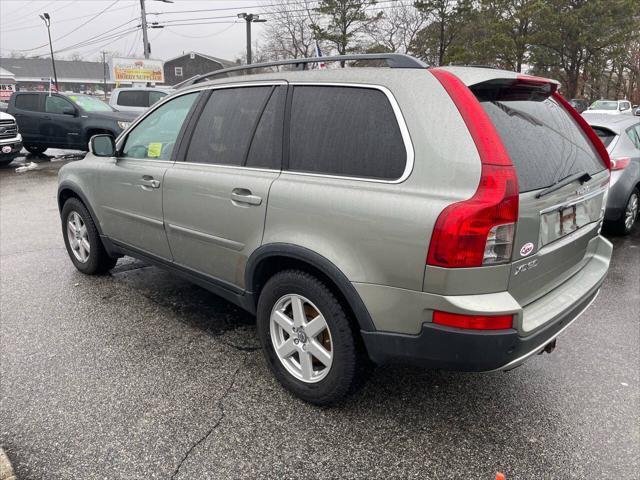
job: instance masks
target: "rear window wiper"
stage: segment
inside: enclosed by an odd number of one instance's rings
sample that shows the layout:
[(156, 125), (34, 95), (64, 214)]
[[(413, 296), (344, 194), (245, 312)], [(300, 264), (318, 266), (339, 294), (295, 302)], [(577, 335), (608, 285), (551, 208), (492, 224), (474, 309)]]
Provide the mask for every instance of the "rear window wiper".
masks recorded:
[(558, 190), (567, 185), (575, 181), (580, 181), (581, 185), (591, 180), (592, 176), (587, 172), (585, 171), (574, 174), (568, 176), (561, 179), (554, 184), (548, 187), (535, 195), (536, 198), (540, 198), (546, 195)]

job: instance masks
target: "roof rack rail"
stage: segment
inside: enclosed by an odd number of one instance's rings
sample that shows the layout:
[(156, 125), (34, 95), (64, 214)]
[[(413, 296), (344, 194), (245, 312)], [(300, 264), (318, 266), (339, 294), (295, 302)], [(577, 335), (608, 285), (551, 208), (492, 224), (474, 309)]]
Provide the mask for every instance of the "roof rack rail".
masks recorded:
[(236, 66), (212, 71), (204, 74), (194, 76), (174, 86), (175, 89), (181, 88), (195, 84), (215, 76), (255, 69), (289, 65), (295, 65), (298, 70), (306, 70), (307, 65), (317, 63), (355, 61), (369, 61), (384, 60), (389, 68), (426, 68), (429, 66), (417, 58), (405, 54), (389, 53), (376, 53), (374, 54), (361, 54), (306, 58), (300, 58)]

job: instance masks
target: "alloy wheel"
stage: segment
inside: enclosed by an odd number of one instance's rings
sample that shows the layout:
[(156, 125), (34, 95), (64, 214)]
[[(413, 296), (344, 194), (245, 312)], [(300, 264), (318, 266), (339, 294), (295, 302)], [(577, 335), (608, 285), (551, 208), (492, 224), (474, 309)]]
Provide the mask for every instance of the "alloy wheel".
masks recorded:
[(87, 228), (81, 216), (75, 211), (71, 211), (67, 218), (67, 235), (70, 246), (74, 256), (79, 262), (84, 263), (88, 261), (90, 253), (90, 246)]
[(328, 325), (322, 313), (311, 301), (300, 295), (288, 294), (278, 300), (272, 310), (270, 317), (270, 330), (272, 343), (277, 357), (289, 373), (299, 380), (306, 383), (316, 383), (325, 378), (329, 372), (333, 361), (333, 344)]

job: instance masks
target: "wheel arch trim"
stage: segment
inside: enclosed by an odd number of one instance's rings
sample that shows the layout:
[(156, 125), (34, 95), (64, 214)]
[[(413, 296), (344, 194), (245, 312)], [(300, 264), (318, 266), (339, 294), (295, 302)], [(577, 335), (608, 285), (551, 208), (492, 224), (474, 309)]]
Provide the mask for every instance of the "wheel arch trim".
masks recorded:
[(327, 258), (307, 248), (293, 244), (281, 243), (274, 243), (261, 246), (252, 253), (247, 262), (245, 273), (245, 284), (250, 293), (257, 299), (257, 274), (261, 263), (269, 258), (278, 257), (283, 257), (303, 262), (308, 264), (322, 273), (332, 282), (346, 301), (353, 312), (361, 330), (370, 331), (376, 331), (375, 326), (367, 309), (355, 288), (341, 270)]
[(102, 228), (101, 227), (100, 222), (86, 196), (82, 192), (79, 186), (73, 182), (69, 180), (65, 180), (59, 184), (58, 188), (57, 197), (58, 208), (60, 213), (62, 213), (63, 204), (62, 201), (62, 192), (66, 190), (71, 191), (73, 195), (79, 198), (85, 206), (89, 212), (92, 218), (100, 236), (103, 236)]

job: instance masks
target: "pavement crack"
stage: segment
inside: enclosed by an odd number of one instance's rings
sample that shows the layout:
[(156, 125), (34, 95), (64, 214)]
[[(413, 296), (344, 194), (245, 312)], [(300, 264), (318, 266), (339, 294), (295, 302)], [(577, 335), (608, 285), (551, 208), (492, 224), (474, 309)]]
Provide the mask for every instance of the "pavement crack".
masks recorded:
[(221, 397), (219, 399), (217, 403), (220, 410), (220, 415), (217, 421), (194, 443), (190, 447), (182, 458), (171, 476), (172, 480), (177, 477), (183, 464), (187, 461), (191, 454), (197, 447), (208, 439), (225, 418), (225, 413), (224, 402), (234, 385), (239, 372), (246, 364), (248, 357), (247, 355), (233, 373), (228, 386)]

